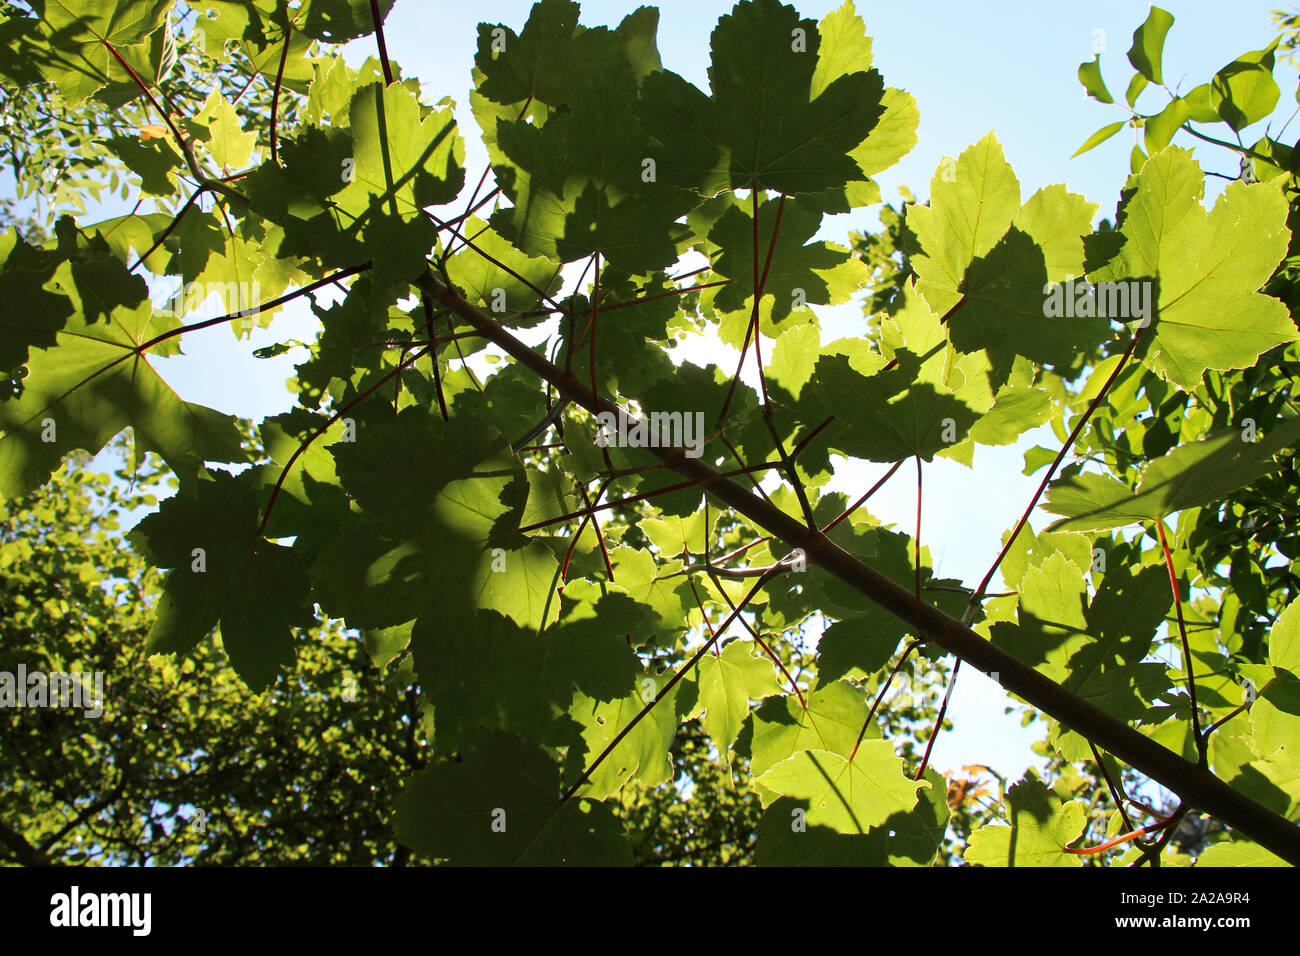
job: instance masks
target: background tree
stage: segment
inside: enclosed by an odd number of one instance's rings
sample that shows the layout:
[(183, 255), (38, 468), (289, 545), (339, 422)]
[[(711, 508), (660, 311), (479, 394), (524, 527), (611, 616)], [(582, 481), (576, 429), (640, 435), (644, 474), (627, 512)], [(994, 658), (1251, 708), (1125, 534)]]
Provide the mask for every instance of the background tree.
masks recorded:
[(358, 637), (327, 621), (301, 634), (296, 672), (262, 697), (252, 697), (231, 669), (216, 639), (205, 639), (183, 660), (147, 656), (146, 638), (158, 596), (158, 576), (122, 541), (120, 520), (157, 504), (157, 493), (168, 491), (166, 473), (152, 457), (135, 470), (98, 474), (81, 455), (47, 487), (0, 507), (3, 629), (0, 671), (99, 672), (104, 676), (103, 716), (94, 719), (68, 709), (3, 709), (5, 747), (0, 755), (2, 850), (12, 862), (135, 865), (333, 863), (359, 865), (406, 862), (410, 852), (394, 842), (387, 809), (399, 774), (421, 764), (426, 729), (408, 668), (384, 673), (371, 664)]

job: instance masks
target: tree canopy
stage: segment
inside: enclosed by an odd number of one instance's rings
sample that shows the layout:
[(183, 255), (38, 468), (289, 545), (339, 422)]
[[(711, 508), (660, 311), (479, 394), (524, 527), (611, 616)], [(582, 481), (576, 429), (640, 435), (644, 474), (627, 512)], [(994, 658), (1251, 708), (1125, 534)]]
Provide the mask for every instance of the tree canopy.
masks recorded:
[[(1173, 17), (1156, 7), (1134, 33), (1126, 108), (1109, 93), (1099, 58), (1078, 67), (1088, 95), (1127, 114), (1084, 141), (1084, 150), (1129, 127), (1138, 140), (1113, 216), (1058, 183), (1026, 193), (992, 132), (937, 168), (926, 201), (885, 208), (879, 232), (818, 239), (825, 216), (878, 205), (878, 177), (915, 144), (920, 106), (873, 68), (869, 27), (850, 0), (817, 22), (778, 0), (741, 0), (712, 30), (707, 90), (665, 68), (656, 49), (657, 10), (641, 6), (613, 26), (584, 26), (573, 0), (538, 0), (524, 24), (480, 24), (469, 107), (430, 94), (386, 55), (387, 1), (48, 0), (7, 7), (0, 28), (7, 161), (36, 221), (0, 235), (0, 365), (12, 370), (0, 408), (0, 492), (6, 500), (7, 628), (29, 629), (4, 655), (34, 671), (102, 671), (122, 691), (88, 732), (77, 714), (14, 713), (13, 791), (0, 802), (7, 851), (20, 863), (67, 859), (576, 865), (680, 862), (875, 865), (1293, 864), (1300, 861), (1300, 545), (1297, 536), (1297, 160), (1277, 137), (1240, 138), (1277, 107), (1276, 39), (1182, 95), (1164, 85), (1160, 59)], [(938, 456), (973, 466), (976, 446), (1006, 446), (1046, 423), (1060, 444), (1025, 455), (1041, 484), (978, 583), (939, 577), (924, 522), (924, 468)], [(299, 349), (290, 411), (249, 423), (176, 394), (151, 363), (219, 325), (241, 340), (299, 299), (320, 319), (317, 338), (261, 349), (263, 356)], [(990, 674), (1043, 730), (1048, 769), (1016, 781), (944, 780), (929, 760), (962, 666)], [(121, 538), (96, 508), (121, 508), (128, 484), (166, 477), (175, 489)], [(916, 522), (886, 526), (868, 504), (880, 484), (916, 476)], [(867, 292), (860, 334), (824, 342), (817, 311)], [(736, 368), (674, 359), (675, 346), (709, 337), (736, 348)], [(846, 461), (871, 463), (881, 480), (854, 496), (827, 488)], [(131, 440), (112, 481), (83, 466), (126, 433)], [(1204, 183), (1223, 154), (1238, 165), (1208, 209)], [(336, 47), (373, 33), (377, 55), (354, 67)], [(467, 169), (465, 136), (480, 136), (491, 166)], [(1147, 85), (1169, 93), (1157, 114), (1135, 109)], [(64, 762), (80, 770), (57, 787), (32, 786)], [(96, 217), (110, 196), (135, 204), (125, 215)], [(1148, 783), (1174, 795), (1169, 807), (1143, 802)], [(59, 735), (82, 743), (56, 752), (38, 722)]]

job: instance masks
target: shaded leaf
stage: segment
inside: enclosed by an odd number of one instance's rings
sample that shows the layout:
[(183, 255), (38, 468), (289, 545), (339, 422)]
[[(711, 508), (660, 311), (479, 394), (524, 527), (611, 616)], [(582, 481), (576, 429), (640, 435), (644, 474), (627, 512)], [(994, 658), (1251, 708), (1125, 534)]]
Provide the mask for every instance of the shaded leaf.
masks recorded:
[(561, 805), (558, 769), (545, 752), (501, 731), (476, 731), (470, 734), (460, 762), (441, 762), (414, 774), (396, 803), (395, 829), (398, 840), (428, 856), (461, 865), (628, 865), (632, 856), (620, 824), (600, 801), (577, 798)]

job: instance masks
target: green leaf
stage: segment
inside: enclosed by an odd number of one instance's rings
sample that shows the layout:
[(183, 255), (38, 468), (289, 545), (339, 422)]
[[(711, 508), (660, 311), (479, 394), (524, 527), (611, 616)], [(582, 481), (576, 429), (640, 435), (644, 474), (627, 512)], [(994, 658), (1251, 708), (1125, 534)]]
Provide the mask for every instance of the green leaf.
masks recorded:
[(930, 786), (927, 782), (913, 781), (904, 774), (902, 759), (895, 753), (893, 744), (886, 740), (864, 740), (852, 760), (826, 750), (803, 750), (769, 768), (758, 780), (763, 786), (783, 796), (807, 799), (810, 804), (807, 817), (809, 825), (828, 827), (840, 833), (865, 833), (871, 827), (883, 824), (893, 813), (908, 813), (916, 806), (918, 789)]
[(853, 368), (851, 360), (843, 354), (825, 354), (836, 346), (833, 342), (818, 361), (811, 388), (813, 417), (838, 416), (828, 431), (832, 446), (850, 455), (876, 461), (897, 461), (917, 454), (926, 460), (964, 438), (978, 418), (993, 404), (988, 360), (981, 354), (959, 355), (948, 346), (939, 316), (911, 289), (904, 307), (895, 318), (882, 324), (882, 333), (890, 343), (898, 365), (864, 376)]
[(972, 427), (970, 433), (973, 440), (983, 445), (1005, 445), (1014, 443), (1024, 432), (1047, 421), (1052, 411), (1052, 403), (1047, 394), (1040, 389), (1023, 387), (1006, 387), (999, 391), (993, 405)]
[[(678, 722), (677, 701), (683, 685), (679, 682), (616, 744), (579, 790), (582, 795), (603, 799), (616, 793), (630, 780), (635, 779), (644, 786), (653, 787), (671, 779), (673, 772), (669, 751)], [(610, 702), (601, 702), (582, 694), (576, 695), (569, 713), (582, 726), (582, 738), (586, 746), (585, 764), (589, 766), (646, 707), (667, 683), (672, 674), (653, 675), (645, 673), (636, 679), (637, 691)]]
[(1147, 159), (1146, 154), (1142, 151), (1141, 147), (1135, 144), (1130, 154), (1130, 170), (1132, 174), (1136, 174), (1142, 171)]
[[(825, 89), (814, 94), (813, 81), (818, 69), (821, 38), (815, 22), (800, 19), (794, 8), (774, 0), (741, 0), (713, 31), (709, 98), (672, 72), (652, 74), (642, 87), (641, 117), (662, 148), (654, 154), (664, 180), (711, 195), (726, 187), (771, 189), (791, 195), (841, 188), (865, 177), (849, 154), (867, 138), (882, 112), (883, 83), (877, 71), (860, 69), (833, 77)], [(835, 34), (820, 81), (828, 80), (850, 57), (860, 60), (861, 40), (850, 40), (851, 10), (830, 19)]]
[(1300, 334), (1283, 303), (1258, 292), (1284, 256), (1288, 240), (1286, 200), (1273, 185), (1230, 183), (1208, 214), (1200, 206), (1204, 178), (1189, 152), (1170, 146), (1150, 158), (1136, 178), (1136, 191), (1127, 204), (1120, 232), (1126, 242), (1112, 261), (1090, 274), (1091, 281), (1151, 282), (1150, 298), (1154, 301), (1151, 332), (1146, 335), (1141, 357), (1158, 375), (1188, 391), (1198, 385), (1207, 369), (1249, 368), (1268, 348), (1300, 338)]
[(880, 102), (884, 111), (868, 137), (849, 153), (864, 174), (872, 176), (891, 167), (916, 145), (920, 116), (915, 97), (899, 89), (886, 88)]
[(962, 282), (972, 261), (988, 254), (1005, 234), (1020, 209), (1019, 184), (994, 135), (991, 131), (982, 140), (963, 151), (957, 160), (945, 159), (930, 182), (930, 207), (916, 206), (908, 208), (908, 223), (925, 253), (912, 258), (918, 276), (918, 287), (936, 312), (943, 314), (960, 300)]
[(943, 846), (951, 813), (948, 803), (948, 783), (944, 776), (932, 767), (927, 767), (923, 780), (930, 785), (920, 791), (917, 806), (909, 813), (892, 815), (877, 832), (877, 836), (888, 838), (888, 863), (893, 866), (913, 866), (928, 867), (933, 865)]
[(1161, 566), (1149, 566), (1133, 576), (1125, 566), (1111, 568), (1090, 604), (1085, 601), (1086, 588), (1081, 567), (1057, 551), (1039, 565), (1031, 565), (1018, 581), (1019, 599), (1016, 622), (996, 621), (990, 628), (990, 640), (1082, 699), (1120, 719), (1131, 720), (1145, 715), (1149, 702), (1171, 687), (1163, 664), (1147, 661), (1155, 635), (1172, 601), (1166, 572)]
[(865, 24), (856, 12), (853, 0), (846, 0), (840, 7), (828, 13), (818, 24), (819, 44), (816, 67), (810, 84), (810, 95), (814, 100), (835, 80), (843, 76), (870, 69), (872, 60), (872, 41), (865, 33)]
[(1064, 852), (1065, 848), (1080, 837), (1086, 825), (1087, 809), (1083, 802), (1076, 800), (1063, 804), (1059, 797), (1042, 784), (1032, 772), (1009, 789), (1007, 797), (1011, 825), (987, 824), (972, 833), (963, 858), (969, 865), (980, 866), (1061, 867), (1083, 866), (1083, 858)]
[(56, 83), (65, 99), (74, 107), (108, 84), (129, 82), (129, 75), (109, 50), (109, 44), (121, 54), (126, 48), (143, 41), (160, 26), (172, 4), (171, 0), (49, 0), (43, 5), (42, 28), (55, 55), (47, 55), (39, 65), (45, 78)]
[[(820, 34), (811, 20), (799, 20), (794, 8), (774, 0), (743, 1), (721, 18), (711, 37), (712, 63), (709, 73), (722, 152), (729, 157), (732, 187), (770, 188), (788, 194), (832, 188), (862, 177), (847, 153), (865, 140), (880, 113), (883, 84), (878, 73), (860, 70), (835, 77), (826, 89), (814, 95), (812, 85), (819, 61)], [(793, 39), (795, 29), (806, 31), (807, 50), (798, 49)]]
[(622, 595), (607, 595), (594, 605), (584, 603), (567, 618), (538, 635), (493, 611), (478, 611), (467, 627), (447, 627), (436, 615), (423, 615), (410, 632), (423, 689), (437, 713), (439, 749), (454, 749), (465, 733), (476, 726), (501, 728), (531, 741), (546, 742), (558, 737), (555, 721), (572, 705), (576, 686), (596, 700), (610, 701), (628, 694), (641, 668), (635, 654), (617, 630), (620, 625), (633, 626), (646, 612)]
[(1031, 475), (1049, 464), (1056, 456), (1057, 452), (1042, 446), (1035, 446), (1025, 451), (1025, 464), (1022, 474)]
[(57, 257), (26, 243), (14, 227), (0, 236), (0, 300), (10, 304), (0, 318), (0, 369), (9, 370), (26, 363), (30, 347), (49, 348), (57, 343), (57, 334), (73, 310), (71, 302), (65, 297), (43, 288), (52, 277), (58, 264)]
[(1300, 598), (1292, 601), (1284, 611), (1278, 615), (1270, 633), (1268, 652), (1270, 664), (1274, 667), (1300, 673)]
[[(7, 497), (21, 496), (44, 482), (70, 450), (83, 449), (95, 453), (124, 428), (132, 428), (138, 449), (157, 451), (185, 484), (190, 483), (205, 461), (238, 461), (244, 457), (234, 418), (180, 399), (137, 348), (154, 335), (178, 326), (174, 318), (157, 313), (147, 300), (141, 307), (115, 309), (112, 323), (87, 321), (84, 311), (73, 315), (57, 334), (58, 346), (31, 353), (22, 396), (0, 404), (0, 493)], [(54, 282), (78, 304), (70, 270), (63, 266)]]
[(1088, 642), (1088, 624), (1086, 618), (1086, 587), (1081, 570), (1059, 552), (1054, 552), (1040, 566), (1030, 566), (1021, 580), (1017, 623), (1000, 622), (992, 625), (992, 642), (1059, 682), (1068, 672), (1065, 662), (1074, 651)]
[(687, 612), (688, 602), (692, 602), (689, 590), (680, 577), (667, 577), (680, 568), (678, 561), (657, 565), (650, 551), (621, 546), (611, 550), (610, 555), (619, 591), (626, 593), (639, 603), (651, 609), (657, 619), (657, 632), (663, 634), (675, 634), (681, 631)]
[(1162, 51), (1167, 33), (1175, 18), (1165, 10), (1153, 6), (1144, 22), (1133, 34), (1133, 42), (1128, 54), (1129, 61), (1142, 77), (1157, 84), (1163, 83), (1161, 68)]
[[(556, 266), (544, 257), (527, 257), (480, 220), (472, 216), (457, 228), (474, 243), (475, 249), (463, 248), (447, 261), (448, 274), (470, 303), (494, 314), (524, 312), (541, 304), (535, 288), (551, 294), (557, 294), (561, 280)], [(531, 320), (519, 319), (510, 323), (517, 327), (532, 324)]]
[(797, 399), (812, 376), (820, 350), (820, 331), (812, 321), (786, 327), (777, 338), (766, 373), (769, 388), (776, 384), (790, 393), (791, 397)]
[(1140, 73), (1136, 73), (1131, 79), (1126, 91), (1126, 100), (1129, 106), (1132, 107), (1141, 93), (1147, 86), (1149, 82), (1148, 78)]
[[(628, 103), (636, 99), (637, 78), (617, 37), (609, 34), (608, 40), (574, 62), (583, 69), (583, 81), (570, 102), (540, 123), (523, 118), (496, 117), (494, 169), (512, 208), (499, 208), (492, 218), (493, 228), (525, 254), (570, 262), (598, 253), (629, 274), (637, 275), (670, 266), (677, 258), (676, 242), (683, 230), (676, 221), (698, 202), (698, 196), (664, 184), (662, 171), (653, 167), (656, 153)], [(643, 82), (646, 87), (663, 73), (654, 73)], [(582, 37), (606, 35), (588, 30)]]
[(906, 623), (889, 612), (879, 608), (865, 614), (836, 622), (822, 632), (818, 644), (818, 686), (824, 686), (838, 680), (855, 668), (867, 674), (872, 674), (887, 665), (897, 650), (899, 642), (908, 629)]
[(1256, 844), (1243, 840), (1229, 840), (1212, 845), (1199, 855), (1196, 862), (1197, 867), (1283, 867), (1291, 865), (1275, 855)]
[(368, 629), (361, 633), (368, 654), (373, 664), (381, 670), (388, 667), (409, 645), (413, 621), (392, 628)]
[(464, 184), (464, 145), (450, 108), (428, 110), (420, 104), (417, 95), (398, 82), (388, 86), (378, 82), (361, 87), (353, 96), (348, 113), (353, 146), (350, 164), (327, 171), (346, 180), (348, 186), (334, 196), (338, 209), (352, 217), (364, 217), (375, 203), (407, 217), (420, 214), (423, 207), (444, 204), (457, 197)]
[(579, 4), (570, 0), (541, 0), (534, 4), (522, 33), (518, 34), (503, 25), (480, 24), (478, 28), (478, 48), (474, 63), (484, 76), (477, 88), (480, 94), (500, 104), (521, 103), (531, 98), (551, 106), (558, 106), (571, 102), (582, 83), (584, 62), (598, 49), (603, 50), (605, 29), (578, 32)]
[[(1081, 63), (1078, 69), (1078, 78), (1085, 88), (1089, 96), (1105, 104), (1112, 104), (1114, 100), (1106, 87), (1100, 71), (1100, 56), (1096, 55), (1092, 60)], [(1122, 122), (1113, 125), (1117, 128), (1122, 125)], [(1079, 152), (1086, 151), (1082, 148)]]
[(1210, 84), (1201, 84), (1195, 87), (1182, 97), (1188, 111), (1188, 119), (1195, 122), (1202, 123), (1220, 122), (1221, 117), (1215, 104), (1214, 98)]
[[(158, 196), (170, 197), (175, 194), (177, 185), (176, 172), (181, 170), (183, 161), (179, 153), (169, 140), (152, 140), (144, 143), (136, 137), (118, 136), (107, 139), (104, 145), (130, 170), (140, 177), (140, 186), (143, 192)], [(139, 247), (138, 252), (144, 252), (148, 244)]]
[(1177, 131), (1190, 117), (1190, 108), (1182, 98), (1173, 98), (1160, 113), (1147, 118), (1143, 126), (1145, 147), (1148, 154), (1153, 154), (1168, 145)]
[(995, 350), (1005, 356), (1012, 352), (1043, 363), (1069, 363), (1079, 351), (1102, 341), (1106, 324), (1096, 317), (1077, 317), (1052, 308), (1048, 284), (1082, 272), (1083, 251), (1082, 236), (1089, 231), (1096, 206), (1056, 185), (1039, 190), (1021, 207), (1019, 185), (992, 133), (962, 153), (955, 164), (946, 159), (931, 183), (931, 207), (909, 207), (908, 221), (925, 253), (911, 258), (917, 273), (917, 287), (937, 315), (944, 316), (953, 344), (961, 351)]
[(1153, 640), (1172, 602), (1167, 573), (1163, 567), (1152, 565), (1131, 576), (1127, 567), (1112, 567), (1090, 604), (1087, 613), (1087, 627), (1093, 639), (1072, 653), (1064, 665), (1069, 674), (1061, 681), (1064, 687), (1084, 700), (1122, 720), (1132, 720), (1144, 716), (1151, 701), (1171, 687), (1164, 664), (1148, 660)]
[(1296, 765), (1297, 740), (1300, 736), (1300, 654), (1300, 600), (1295, 600), (1276, 618), (1270, 633), (1268, 647), (1269, 667), (1259, 667), (1260, 674), (1252, 674), (1260, 687), (1260, 693), (1250, 709), (1250, 720), (1252, 729), (1251, 744), (1258, 756)]
[(622, 41), (624, 53), (639, 81), (651, 73), (663, 69), (656, 41), (659, 22), (659, 11), (655, 7), (643, 6), (624, 17), (615, 32)]
[(703, 728), (725, 759), (739, 732), (745, 718), (749, 713), (751, 700), (759, 700), (781, 692), (775, 669), (769, 657), (752, 641), (731, 641), (719, 655), (705, 654), (696, 667), (699, 695), (695, 710), (689, 717), (704, 713)]
[(871, 828), (866, 834), (838, 832), (828, 826), (808, 826), (808, 801), (782, 797), (769, 806), (760, 821), (757, 832), (756, 863), (760, 866), (931, 866), (944, 839), (949, 817), (946, 780), (931, 767), (924, 776), (930, 787), (920, 791), (919, 801), (914, 811), (893, 813), (883, 824)]
[[(759, 313), (765, 331), (786, 319), (801, 304), (836, 305), (848, 301), (868, 274), (865, 265), (842, 246), (822, 241), (809, 242), (821, 224), (821, 213), (801, 200), (785, 201)], [(712, 293), (712, 304), (721, 311), (739, 313), (747, 327), (752, 309), (755, 288), (753, 264), (753, 218), (747, 202), (734, 201), (709, 232), (709, 241), (719, 248), (711, 269), (731, 281)], [(768, 199), (759, 205), (759, 249), (768, 249), (781, 201)]]
[[(1009, 588), (1018, 588), (1028, 568), (1042, 565), (1053, 553), (1058, 551), (1081, 571), (1087, 572), (1093, 563), (1092, 543), (1083, 534), (1045, 532), (1037, 533), (1027, 524), (1008, 549), (1000, 568), (1002, 578)], [(1009, 531), (1003, 534), (1003, 544), (1010, 535)]]
[(1219, 115), (1236, 132), (1268, 117), (1276, 106), (1280, 96), (1280, 89), (1273, 77), (1275, 41), (1269, 48), (1244, 55), (1226, 66), (1216, 74), (1211, 84), (1210, 101)]
[(243, 132), (242, 124), (233, 106), (214, 88), (193, 122), (204, 128), (207, 135), (205, 147), (215, 162), (222, 168), (228, 170), (238, 169), (248, 164), (257, 137), (255, 132)]
[(699, 511), (689, 517), (669, 516), (662, 518), (644, 518), (638, 525), (663, 556), (678, 556), (686, 549), (699, 555), (706, 551), (707, 532), (704, 511)]
[(760, 820), (756, 836), (755, 863), (759, 866), (788, 867), (795, 866), (842, 867), (885, 866), (882, 842), (878, 835), (878, 828), (869, 833), (840, 833), (826, 826), (807, 826), (808, 800), (780, 797), (768, 807)]
[(1182, 510), (1217, 501), (1279, 467), (1273, 460), (1274, 454), (1300, 440), (1300, 418), (1285, 419), (1267, 430), (1253, 434), (1257, 441), (1247, 441), (1242, 430), (1229, 429), (1181, 446), (1147, 465), (1136, 491), (1108, 476), (1086, 473), (1052, 482), (1048, 490), (1043, 509), (1066, 517), (1050, 526), (1053, 531), (1096, 531), (1161, 519)]
[(631, 639), (633, 635), (642, 635), (649, 629), (651, 612), (624, 594), (614, 592), (597, 595), (594, 600), (575, 601), (558, 624), (547, 630), (546, 637), (565, 661), (560, 670), (585, 694), (601, 701), (612, 701), (629, 693), (641, 671), (641, 664), (632, 647), (641, 641)]
[(768, 699), (754, 711), (750, 770), (757, 777), (771, 767), (805, 750), (829, 751), (844, 757), (851, 753), (866, 720), (867, 708), (865, 693), (846, 681), (839, 681), (814, 689), (807, 696), (807, 708), (803, 707), (795, 695)]
[(316, 406), (327, 398), (332, 381), (352, 382), (356, 374), (379, 368), (383, 360), (385, 332), (388, 322), (388, 310), (380, 304), (371, 277), (363, 274), (354, 281), (345, 299), (326, 308), (312, 302), (312, 311), (322, 324), (322, 332), (311, 347), (311, 358), (295, 367), (298, 378), (300, 401), (306, 405)]
[(1295, 765), (1300, 738), (1300, 676), (1285, 670), (1278, 670), (1271, 681), (1263, 688), (1251, 708), (1252, 745), (1259, 757), (1280, 759)]
[(394, 286), (404, 287), (428, 268), (429, 256), (438, 239), (437, 226), (424, 214), (406, 218), (385, 212), (377, 205), (370, 212), (362, 235), (366, 245), (374, 254), (371, 280), (377, 290), (386, 290)]
[[(914, 97), (898, 89), (886, 88), (881, 98), (882, 113), (866, 139), (847, 153), (867, 178), (862, 181), (853, 180), (842, 188), (833, 188), (817, 194), (814, 201), (828, 212), (841, 213), (880, 201), (880, 188), (871, 177), (893, 165), (916, 144), (920, 116)], [(810, 92), (816, 98), (835, 78), (870, 69), (871, 62), (871, 39), (865, 34), (865, 25), (855, 12), (852, 0), (846, 0), (843, 6), (827, 14), (818, 26), (821, 37), (817, 67)]]
[[(375, 29), (374, 6), (367, 0), (306, 0), (294, 8), (295, 31), (317, 40), (333, 44), (341, 44), (353, 39), (373, 33)], [(378, 0), (379, 22), (383, 23), (396, 0)]]
[(192, 495), (177, 495), (164, 501), (157, 512), (142, 519), (130, 536), (156, 566), (170, 569), (149, 636), (149, 650), (158, 653), (188, 653), (220, 622), (222, 642), (235, 670), (250, 688), (260, 691), (272, 683), (281, 668), (293, 665), (294, 653), (291, 627), (307, 627), (315, 621), (308, 598), (309, 582), (305, 565), (296, 551), (264, 540), (259, 532), (259, 510), (251, 482), (219, 471), (212, 480), (197, 481)]
[(621, 826), (602, 802), (579, 798), (561, 804), (559, 772), (552, 758), (545, 752), (501, 731), (472, 731), (459, 762), (441, 762), (412, 775), (396, 803), (395, 830), (399, 841), (433, 858), (460, 865), (594, 866), (631, 864), (631, 855)]
[(1076, 157), (1088, 151), (1112, 137), (1124, 127), (1127, 121), (1121, 120), (1103, 127), (1092, 134), (1070, 158)]
[[(539, 630), (557, 618), (560, 604), (555, 594), (557, 563), (549, 549), (517, 532), (528, 493), (528, 484), (504, 437), (471, 414), (460, 414), (445, 425), (427, 410), (409, 407), (396, 417), (374, 424), (358, 423), (356, 439), (329, 446), (344, 486), (360, 507), (331, 538), (312, 570), (323, 604), (358, 627), (388, 627), (423, 615), (446, 631), (470, 626), (475, 609), (496, 610), (526, 629)], [(415, 649), (417, 671), (427, 672), (420, 642)], [(372, 467), (377, 460), (387, 463), (383, 470)]]

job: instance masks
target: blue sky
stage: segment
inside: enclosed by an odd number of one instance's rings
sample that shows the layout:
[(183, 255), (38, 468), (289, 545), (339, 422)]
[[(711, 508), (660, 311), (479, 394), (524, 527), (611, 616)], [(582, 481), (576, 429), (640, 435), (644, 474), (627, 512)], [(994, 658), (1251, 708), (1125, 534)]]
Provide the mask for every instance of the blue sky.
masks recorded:
[[(1148, 4), (1123, 0), (1079, 4), (1032, 2), (862, 2), (856, 6), (874, 40), (874, 63), (889, 84), (914, 94), (922, 114), (918, 145), (896, 167), (878, 176), (885, 198), (896, 200), (898, 186), (908, 186), (923, 200), (937, 164), (994, 130), (1021, 182), (1023, 199), (1044, 185), (1061, 182), (1100, 205), (1099, 216), (1110, 216), (1126, 175), (1133, 136), (1127, 130), (1081, 158), (1068, 158), (1091, 132), (1124, 116), (1121, 108), (1085, 100), (1075, 72), (1101, 38), (1103, 70), (1112, 94), (1119, 98), (1132, 72), (1125, 57), (1133, 30), (1147, 16)], [(1059, 445), (1045, 426), (1011, 449), (977, 449), (974, 471), (941, 459), (926, 466), (923, 541), (932, 549), (939, 573), (976, 583), (998, 551), (1001, 533), (1016, 521), (1038, 482), (1021, 474), (1023, 449), (1034, 444)], [(468, 148), (468, 179), (475, 183), (486, 162), (467, 103), (478, 22), (501, 22), (520, 30), (532, 4), (526, 0), (478, 0), (472, 4), (398, 0), (385, 29), (390, 53), (408, 76), (418, 76), (431, 102), (449, 94), (456, 102)], [(159, 372), (187, 399), (247, 417), (259, 418), (288, 408), (292, 399), (284, 384), (301, 353), (268, 360), (251, 359), (252, 348), (291, 338), (311, 338), (314, 320), (299, 306), (242, 342), (222, 327), (185, 338), (186, 356), (158, 362)], [(1269, 13), (1277, 1), (1171, 2), (1163, 5), (1177, 17), (1165, 45), (1164, 72), (1168, 85), (1185, 92), (1241, 53), (1265, 47), (1273, 34)], [(942, 771), (977, 762), (1013, 775), (1034, 759), (1027, 746), (1040, 735), (1001, 713), (1008, 700), (994, 683), (966, 668), (953, 700), (954, 731), (940, 738), (932, 762)], [(664, 66), (707, 88), (709, 35), (718, 17), (731, 9), (731, 0), (663, 0), (658, 43)], [(906, 467), (873, 499), (872, 512), (911, 531), (915, 501), (911, 466)], [(582, 4), (584, 25), (614, 25), (638, 4), (608, 0), (588, 0)], [(827, 219), (820, 237), (842, 241), (848, 229), (871, 229), (877, 220), (872, 209)], [(861, 328), (861, 307), (853, 305), (827, 311), (825, 341)], [(1284, 64), (1275, 72), (1283, 91), (1275, 128), (1294, 110), (1295, 70)], [(838, 477), (845, 490), (865, 490), (885, 469), (856, 468)], [(1209, 146), (1196, 152), (1208, 169), (1236, 173), (1227, 153)], [(804, 16), (820, 18), (841, 0), (804, 0), (795, 4)], [(344, 50), (351, 63), (375, 54), (374, 38), (362, 38)], [(1162, 104), (1165, 93), (1148, 89), (1138, 107)], [(1206, 191), (1211, 202), (1223, 183), (1210, 178)], [(1263, 132), (1261, 123), (1246, 132), (1247, 143)], [(1285, 138), (1292, 142), (1300, 131), (1299, 120)]]

